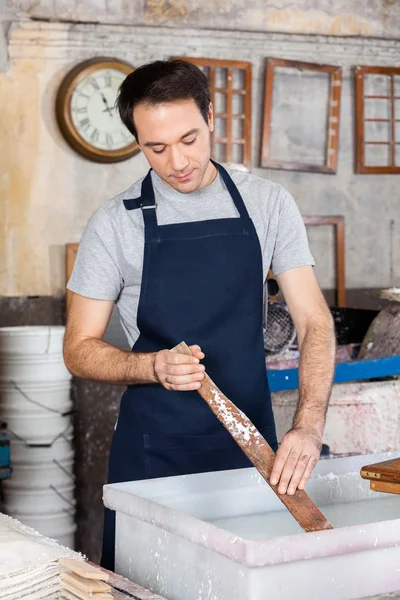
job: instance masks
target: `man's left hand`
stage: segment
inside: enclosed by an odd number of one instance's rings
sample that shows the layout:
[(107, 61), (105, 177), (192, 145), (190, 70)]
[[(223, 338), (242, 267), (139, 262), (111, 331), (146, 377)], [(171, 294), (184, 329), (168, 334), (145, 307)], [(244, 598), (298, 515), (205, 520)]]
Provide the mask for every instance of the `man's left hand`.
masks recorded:
[(297, 489), (304, 490), (307, 482), (319, 458), (322, 444), (322, 438), (317, 432), (308, 430), (300, 426), (296, 426), (289, 430), (283, 438), (281, 443), (277, 452), (270, 479), (271, 485), (277, 485), (279, 481), (278, 493), (283, 494), (287, 493), (292, 496)]

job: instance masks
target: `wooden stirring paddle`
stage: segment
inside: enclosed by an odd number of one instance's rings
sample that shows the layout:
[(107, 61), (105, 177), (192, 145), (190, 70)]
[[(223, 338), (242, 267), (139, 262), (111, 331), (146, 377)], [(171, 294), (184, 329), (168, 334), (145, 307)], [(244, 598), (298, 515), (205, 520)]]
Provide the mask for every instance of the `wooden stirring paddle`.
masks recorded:
[[(308, 496), (305, 491), (297, 490), (294, 495), (279, 494), (277, 485), (272, 485), (269, 480), (275, 458), (275, 453), (247, 416), (221, 392), (206, 373), (198, 392), (225, 427), (255, 467), (303, 529), (308, 532), (332, 529), (331, 525)], [(184, 341), (170, 351), (191, 355), (191, 350)]]

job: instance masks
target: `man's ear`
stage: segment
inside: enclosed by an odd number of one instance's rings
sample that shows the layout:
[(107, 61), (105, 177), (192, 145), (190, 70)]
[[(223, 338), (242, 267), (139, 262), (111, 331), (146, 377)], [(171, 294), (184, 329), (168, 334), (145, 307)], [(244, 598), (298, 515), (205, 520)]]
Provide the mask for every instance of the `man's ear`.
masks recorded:
[(209, 105), (208, 118), (208, 124), (210, 132), (213, 132), (214, 130), (214, 121), (213, 106), (211, 101)]

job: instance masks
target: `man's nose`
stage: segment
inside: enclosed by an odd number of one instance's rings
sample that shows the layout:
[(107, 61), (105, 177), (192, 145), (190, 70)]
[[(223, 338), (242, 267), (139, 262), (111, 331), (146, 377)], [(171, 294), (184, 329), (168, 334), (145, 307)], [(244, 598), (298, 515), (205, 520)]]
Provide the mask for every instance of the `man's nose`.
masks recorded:
[(179, 147), (172, 146), (170, 149), (170, 162), (172, 170), (177, 171), (181, 171), (185, 169), (189, 162)]

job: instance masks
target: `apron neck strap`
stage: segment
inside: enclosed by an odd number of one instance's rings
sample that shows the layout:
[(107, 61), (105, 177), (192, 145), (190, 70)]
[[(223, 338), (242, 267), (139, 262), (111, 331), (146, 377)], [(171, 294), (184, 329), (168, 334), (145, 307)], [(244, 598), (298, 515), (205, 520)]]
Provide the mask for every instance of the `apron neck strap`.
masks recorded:
[(231, 196), (237, 210), (242, 218), (246, 219), (250, 219), (248, 212), (241, 195), (234, 182), (231, 177), (227, 171), (223, 166), (211, 159), (212, 164), (216, 167), (223, 180), (228, 191)]
[[(140, 207), (142, 210), (144, 221), (146, 229), (150, 228), (153, 229), (157, 226), (157, 219), (156, 212), (157, 204), (155, 200), (155, 195), (151, 175), (151, 168), (142, 183), (141, 190)], [(249, 215), (241, 195), (231, 177), (227, 171), (223, 166), (211, 159), (212, 164), (216, 167), (218, 172), (221, 176), (224, 183), (242, 219), (249, 219)]]
[(153, 229), (157, 227), (157, 219), (156, 212), (157, 204), (155, 198), (154, 190), (151, 177), (151, 173), (152, 169), (150, 169), (148, 173), (144, 179), (142, 183), (141, 190), (140, 207), (142, 210), (143, 217), (145, 226), (145, 230)]

